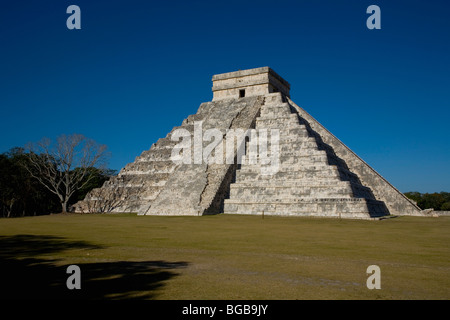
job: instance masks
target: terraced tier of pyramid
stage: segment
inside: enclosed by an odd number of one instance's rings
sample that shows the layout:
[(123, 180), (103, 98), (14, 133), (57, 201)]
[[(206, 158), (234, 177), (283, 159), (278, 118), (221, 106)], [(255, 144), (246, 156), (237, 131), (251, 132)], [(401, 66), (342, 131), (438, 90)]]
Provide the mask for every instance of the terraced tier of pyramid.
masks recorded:
[[(267, 67), (213, 75), (213, 100), (201, 104), (197, 113), (187, 117), (179, 127), (175, 127), (166, 137), (159, 140), (100, 188), (92, 190), (84, 199), (73, 206), (75, 212), (136, 212), (142, 215), (198, 215), (224, 213), (229, 214), (255, 214), (301, 216), (317, 216), (366, 219), (382, 217), (388, 215), (423, 215), (420, 209), (326, 129), (310, 115), (291, 100), (289, 83)], [(258, 143), (265, 142), (267, 146), (267, 154), (277, 158), (263, 158), (264, 153), (252, 154), (251, 150), (255, 145), (250, 143), (253, 138), (244, 140), (242, 149), (227, 133), (239, 130), (258, 135)], [(173, 161), (174, 149), (180, 146), (180, 131), (191, 138), (181, 153), (188, 161)], [(214, 152), (204, 153), (211, 145), (211, 132), (215, 132), (219, 143), (214, 144)], [(231, 149), (232, 159), (218, 153), (217, 145)], [(278, 135), (278, 139), (260, 134), (264, 132)], [(241, 164), (240, 150), (247, 150)], [(211, 161), (211, 157), (220, 158), (224, 161)]]

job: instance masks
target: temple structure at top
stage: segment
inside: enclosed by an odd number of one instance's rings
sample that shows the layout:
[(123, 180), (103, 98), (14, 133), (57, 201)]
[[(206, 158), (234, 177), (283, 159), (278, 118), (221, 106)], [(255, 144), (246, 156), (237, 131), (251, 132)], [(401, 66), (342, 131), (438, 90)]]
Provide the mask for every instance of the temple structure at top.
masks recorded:
[(220, 99), (239, 98), (262, 95), (279, 92), (285, 96), (290, 97), (289, 93), (290, 89), (290, 84), (271, 69), (268, 67), (263, 67), (252, 69), (214, 75), (212, 79), (213, 85), (212, 89), (213, 93), (213, 101), (220, 100)]

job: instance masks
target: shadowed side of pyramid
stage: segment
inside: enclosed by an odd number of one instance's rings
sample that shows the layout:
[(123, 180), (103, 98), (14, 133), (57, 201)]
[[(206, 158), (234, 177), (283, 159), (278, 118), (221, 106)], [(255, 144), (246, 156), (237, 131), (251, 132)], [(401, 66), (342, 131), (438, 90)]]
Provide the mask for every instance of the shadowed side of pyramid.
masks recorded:
[(280, 93), (266, 95), (265, 103), (261, 108), (260, 116), (256, 120), (256, 129), (280, 129), (280, 162), (276, 172), (271, 175), (265, 175), (259, 163), (242, 165), (237, 171), (235, 180), (231, 185), (230, 198), (225, 200), (224, 213), (309, 216), (316, 216), (350, 218), (373, 218), (389, 215), (389, 210), (383, 201), (377, 200), (370, 187), (364, 185), (356, 174), (350, 170), (345, 161), (336, 154), (331, 146), (325, 143), (317, 132), (313, 130), (311, 126)]

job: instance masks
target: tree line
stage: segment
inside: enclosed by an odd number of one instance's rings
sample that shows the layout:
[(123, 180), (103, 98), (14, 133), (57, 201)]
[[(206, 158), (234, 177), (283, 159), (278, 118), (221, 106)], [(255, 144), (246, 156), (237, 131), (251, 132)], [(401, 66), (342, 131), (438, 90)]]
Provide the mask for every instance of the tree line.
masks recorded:
[(406, 192), (405, 195), (410, 199), (416, 202), (418, 206), (422, 209), (428, 209), (430, 208), (436, 210), (446, 211), (450, 211), (450, 193), (446, 192), (434, 193), (407, 192)]
[(98, 144), (94, 141), (78, 134), (68, 135), (62, 135), (54, 142), (48, 139), (44, 139), (36, 143), (29, 144), (25, 147), (16, 147), (0, 155), (0, 217), (9, 217), (30, 216), (61, 212), (67, 212), (71, 205), (84, 198), (87, 193), (94, 188), (102, 186), (105, 181), (115, 174), (114, 170), (106, 169), (106, 160), (109, 155), (106, 151), (106, 146)]

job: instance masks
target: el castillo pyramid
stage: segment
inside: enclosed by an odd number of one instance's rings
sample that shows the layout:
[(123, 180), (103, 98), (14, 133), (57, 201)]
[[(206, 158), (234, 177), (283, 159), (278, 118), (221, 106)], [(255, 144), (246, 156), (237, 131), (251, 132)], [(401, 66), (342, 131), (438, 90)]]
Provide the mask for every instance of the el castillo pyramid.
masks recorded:
[[(233, 214), (313, 216), (369, 219), (392, 215), (422, 215), (421, 210), (310, 115), (290, 99), (290, 84), (268, 67), (259, 68), (214, 75), (212, 79), (213, 100), (201, 104), (196, 114), (188, 116), (179, 127), (173, 128), (166, 137), (160, 139), (101, 187), (93, 190), (81, 201), (73, 206), (74, 212), (136, 212), (141, 215), (178, 215)], [(231, 134), (240, 130), (246, 133), (242, 143)], [(185, 136), (186, 140), (180, 149), (180, 142)], [(210, 133), (214, 133), (216, 143), (212, 144), (213, 139)]]

